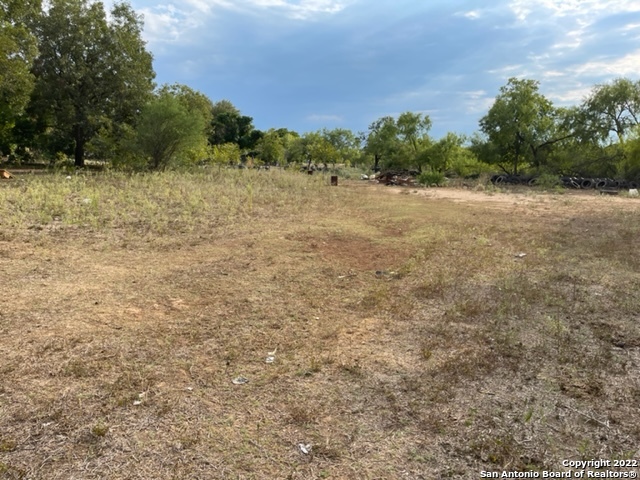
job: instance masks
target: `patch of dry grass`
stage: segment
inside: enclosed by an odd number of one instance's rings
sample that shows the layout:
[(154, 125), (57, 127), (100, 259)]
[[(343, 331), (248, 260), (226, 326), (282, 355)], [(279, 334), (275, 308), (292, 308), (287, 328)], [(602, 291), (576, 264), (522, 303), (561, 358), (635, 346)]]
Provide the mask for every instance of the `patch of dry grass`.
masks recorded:
[[(509, 203), (479, 193), (468, 203), (415, 195), (392, 195), (390, 189), (349, 186), (329, 187), (327, 179), (289, 173), (224, 171), (198, 174), (63, 176), (26, 177), (0, 185), (0, 280), (4, 296), (0, 318), (0, 478), (256, 478), (477, 478), (482, 470), (561, 470), (562, 459), (636, 458), (640, 425), (634, 408), (640, 398), (637, 257), (637, 203), (595, 198), (552, 197), (517, 205), (518, 215), (508, 213)], [(298, 444), (311, 445), (310, 454), (302, 453)], [(239, 376), (249, 380), (244, 386), (232, 383)]]

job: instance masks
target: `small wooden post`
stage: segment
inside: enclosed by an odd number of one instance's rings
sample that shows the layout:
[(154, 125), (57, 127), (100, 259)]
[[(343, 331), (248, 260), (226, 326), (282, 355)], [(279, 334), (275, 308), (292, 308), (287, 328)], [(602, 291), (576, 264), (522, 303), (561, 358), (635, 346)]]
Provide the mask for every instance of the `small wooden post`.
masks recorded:
[(332, 177), (331, 175), (331, 186), (338, 186), (338, 177), (337, 175), (333, 175)]

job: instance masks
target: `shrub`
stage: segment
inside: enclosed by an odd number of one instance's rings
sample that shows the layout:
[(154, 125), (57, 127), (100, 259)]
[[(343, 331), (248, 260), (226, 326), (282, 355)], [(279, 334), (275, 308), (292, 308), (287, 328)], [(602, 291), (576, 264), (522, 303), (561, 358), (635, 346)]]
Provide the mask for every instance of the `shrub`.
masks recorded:
[(561, 187), (562, 183), (557, 175), (545, 173), (535, 178), (534, 182), (536, 186), (541, 187), (545, 189), (554, 189), (557, 187)]
[(440, 172), (427, 171), (420, 174), (417, 179), (418, 183), (427, 187), (435, 185), (436, 186), (441, 186), (445, 184), (446, 180), (444, 174)]

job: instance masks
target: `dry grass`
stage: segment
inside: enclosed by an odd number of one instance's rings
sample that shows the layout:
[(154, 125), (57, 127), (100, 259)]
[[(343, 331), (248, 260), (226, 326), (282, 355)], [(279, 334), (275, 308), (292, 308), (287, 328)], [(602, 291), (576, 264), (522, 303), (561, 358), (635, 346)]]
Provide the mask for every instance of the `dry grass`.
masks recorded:
[[(211, 174), (77, 177), (51, 176), (24, 177), (0, 184), (0, 284), (4, 290), (0, 317), (0, 479), (147, 479), (478, 478), (481, 470), (561, 470), (562, 459), (637, 458), (640, 423), (636, 407), (640, 397), (640, 285), (637, 218), (640, 203), (632, 199), (539, 195), (522, 204), (478, 193), (462, 204), (450, 199), (390, 194), (396, 190), (352, 185), (330, 188), (327, 179), (280, 172), (222, 172)], [(242, 375), (249, 383), (237, 386), (231, 381)], [(307, 455), (297, 445), (312, 445)]]

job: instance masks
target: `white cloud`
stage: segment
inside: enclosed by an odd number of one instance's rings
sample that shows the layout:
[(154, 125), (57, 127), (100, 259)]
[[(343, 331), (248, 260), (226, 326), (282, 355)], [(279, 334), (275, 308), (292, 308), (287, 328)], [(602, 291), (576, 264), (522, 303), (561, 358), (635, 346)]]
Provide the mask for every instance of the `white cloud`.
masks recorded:
[[(600, 19), (608, 16), (627, 13), (640, 12), (640, 3), (636, 0), (510, 0), (509, 7), (517, 19), (526, 26), (541, 24), (555, 24), (557, 28), (558, 41), (553, 45), (554, 49), (565, 51), (569, 49), (576, 49), (584, 44), (585, 37), (589, 34), (591, 26)], [(628, 26), (634, 29), (634, 24)]]
[(568, 86), (564, 85), (555, 89), (547, 90), (542, 93), (556, 104), (568, 106), (569, 105), (576, 105), (580, 103), (591, 93), (592, 87), (580, 84), (573, 86)]
[(627, 32), (635, 30), (640, 29), (640, 23), (631, 23), (633, 24), (628, 24), (621, 28), (621, 31), (626, 33)]
[(514, 64), (516, 65), (507, 65), (496, 69), (488, 70), (487, 73), (503, 75), (512, 74), (514, 72), (522, 70), (523, 66), (524, 65), (518, 64)]
[(568, 31), (564, 34), (564, 39), (554, 44), (551, 48), (560, 50), (573, 49), (579, 48), (583, 44), (585, 35), (586, 35), (589, 24), (578, 20), (577, 22), (579, 26), (576, 29)]
[(186, 35), (211, 21), (213, 15), (224, 10), (229, 10), (249, 15), (263, 15), (266, 11), (282, 17), (294, 20), (310, 20), (320, 16), (336, 14), (346, 8), (348, 0), (191, 0), (185, 0), (179, 3), (179, 8), (172, 3), (142, 8), (138, 11), (144, 15), (145, 25), (144, 33), (145, 39), (151, 43), (173, 43), (183, 40)]
[(467, 91), (457, 92), (456, 95), (458, 95), (462, 98), (466, 113), (471, 114), (477, 114), (486, 112), (492, 105), (495, 99), (494, 97), (489, 95), (485, 90), (475, 90), (473, 91)]
[(603, 75), (615, 77), (618, 76), (638, 76), (638, 66), (640, 63), (640, 50), (633, 52), (618, 58), (604, 58), (569, 67), (568, 70), (576, 75), (603, 76)]
[(337, 115), (325, 114), (313, 114), (306, 117), (306, 120), (313, 122), (341, 122), (344, 120), (342, 116)]
[(468, 19), (473, 20), (479, 19), (482, 15), (481, 11), (479, 10), (471, 10), (469, 11), (457, 12), (454, 14), (455, 16), (464, 17)]
[(640, 3), (636, 0), (512, 0), (509, 6), (519, 20), (524, 21), (532, 14), (537, 11), (546, 10), (546, 12), (540, 12), (546, 15), (551, 14), (562, 17), (567, 16), (578, 17), (597, 18), (603, 14), (610, 15), (621, 13), (636, 12), (640, 11)]
[(542, 77), (545, 79), (552, 78), (565, 77), (568, 73), (556, 70), (549, 70), (547, 71), (542, 72)]
[(287, 17), (294, 19), (307, 20), (319, 14), (334, 14), (343, 10), (346, 6), (345, 2), (337, 0), (301, 0), (297, 1), (277, 0), (244, 0), (237, 2), (245, 5), (246, 8), (251, 9), (255, 8), (268, 9), (281, 12)]
[(164, 6), (160, 6), (154, 9), (144, 8), (140, 10), (144, 17), (144, 38), (151, 43), (162, 43), (166, 42), (170, 43), (179, 40), (183, 31), (189, 26), (193, 26), (194, 21), (189, 21), (188, 14), (175, 8), (172, 4)]

